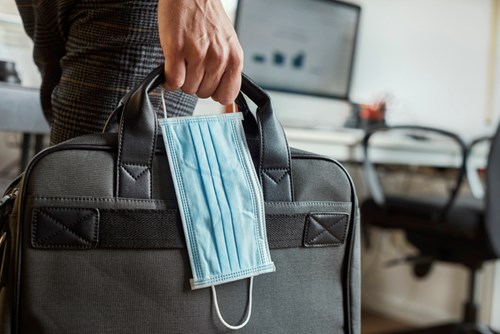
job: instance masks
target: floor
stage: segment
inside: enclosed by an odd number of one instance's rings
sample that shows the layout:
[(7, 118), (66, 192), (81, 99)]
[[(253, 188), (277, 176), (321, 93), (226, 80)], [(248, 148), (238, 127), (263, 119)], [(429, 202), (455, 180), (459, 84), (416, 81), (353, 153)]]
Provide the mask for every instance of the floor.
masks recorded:
[(387, 317), (373, 312), (363, 311), (362, 314), (362, 319), (361, 334), (382, 334), (389, 333), (400, 330), (410, 329), (413, 328), (409, 325), (397, 320), (391, 319)]

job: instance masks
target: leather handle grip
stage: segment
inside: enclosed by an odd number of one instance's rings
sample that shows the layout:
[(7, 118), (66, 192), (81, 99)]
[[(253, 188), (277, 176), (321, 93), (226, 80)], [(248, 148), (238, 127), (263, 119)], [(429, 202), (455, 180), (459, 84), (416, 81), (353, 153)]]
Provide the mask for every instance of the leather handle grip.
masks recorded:
[[(120, 197), (139, 198), (152, 198), (152, 162), (156, 145), (157, 129), (156, 114), (151, 103), (148, 93), (164, 81), (164, 66), (162, 65), (152, 71), (140, 84), (124, 97), (122, 102), (123, 106), (118, 135), (116, 195)], [(266, 93), (247, 76), (243, 74), (241, 91), (257, 105), (256, 120), (250, 115), (246, 115), (244, 124), (247, 134), (257, 129), (260, 146), (260, 153), (258, 170), (266, 201), (293, 201), (293, 193), (291, 173), (290, 153), (283, 129), (274, 114), (270, 98)], [(237, 100), (239, 106), (248, 109), (246, 103), (240, 94)]]

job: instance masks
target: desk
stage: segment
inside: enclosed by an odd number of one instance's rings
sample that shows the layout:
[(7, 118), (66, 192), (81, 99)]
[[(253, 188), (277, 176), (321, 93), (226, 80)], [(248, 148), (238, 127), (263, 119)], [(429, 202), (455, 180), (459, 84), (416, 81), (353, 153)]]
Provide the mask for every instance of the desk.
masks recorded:
[(40, 104), (39, 90), (10, 84), (0, 83), (0, 131), (15, 132), (19, 132), (23, 133), (22, 150), (20, 165), (21, 172), (25, 167), (29, 161), (30, 155), (31, 138), (34, 133), (36, 139), (35, 148), (35, 153), (41, 150), (43, 143), (43, 135), (48, 134), (50, 130), (42, 112)]
[(49, 134), (49, 127), (45, 119), (41, 109), (40, 102), (39, 90), (10, 84), (0, 83), (0, 114), (1, 118), (0, 125), (0, 131), (6, 131), (27, 133), (36, 134)]
[[(453, 168), (459, 167), (461, 163), (461, 153), (455, 143), (444, 140), (417, 140), (405, 135), (390, 133), (379, 133), (371, 142), (371, 158), (374, 163), (422, 165), (434, 167)], [(365, 131), (356, 129), (342, 129), (329, 131), (293, 128), (284, 128), (290, 146), (334, 158), (340, 161), (360, 163), (364, 158), (362, 150), (362, 141)], [(470, 159), (475, 161), (475, 166), (485, 167), (487, 152), (483, 150), (474, 154)]]

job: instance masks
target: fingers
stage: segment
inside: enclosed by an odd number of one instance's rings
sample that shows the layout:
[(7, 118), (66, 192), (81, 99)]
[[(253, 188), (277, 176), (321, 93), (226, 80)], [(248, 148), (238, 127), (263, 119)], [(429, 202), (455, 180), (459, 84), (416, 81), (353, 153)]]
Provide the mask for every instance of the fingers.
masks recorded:
[(241, 74), (243, 63), (242, 52), (220, 51), (209, 50), (207, 56), (201, 56), (201, 53), (188, 53), (195, 55), (190, 57), (186, 55), (185, 59), (179, 57), (166, 60), (165, 64), (166, 80), (163, 86), (169, 90), (175, 90), (180, 89), (188, 94), (195, 94), (201, 98), (207, 98), (211, 97), (216, 101), (224, 105), (231, 104), (236, 98), (239, 92), (241, 85)]
[(239, 92), (241, 85), (241, 73), (237, 73), (234, 71), (226, 71), (223, 76), (219, 85), (217, 89), (212, 96), (213, 99), (223, 105), (228, 105), (234, 102)]
[(196, 93), (198, 97), (203, 98), (207, 98), (212, 97), (219, 85), (222, 77), (225, 71), (225, 65), (227, 62), (228, 54), (229, 52), (221, 48), (217, 51), (210, 51), (206, 59), (206, 68), (204, 77)]
[(206, 65), (206, 61), (207, 47), (203, 47), (206, 45), (206, 41), (199, 41), (197, 44), (189, 43), (186, 45), (184, 50), (186, 67), (186, 74), (185, 78), (184, 83), (181, 88), (185, 93), (190, 94), (197, 94), (200, 85), (203, 79), (205, 72)]
[(240, 90), (241, 86), (241, 74), (243, 66), (243, 53), (241, 48), (235, 48), (233, 52), (230, 55), (225, 67), (225, 71), (216, 90), (212, 95), (212, 98), (216, 101), (224, 105), (230, 104), (234, 102)]
[(197, 94), (200, 98), (212, 97), (216, 101), (224, 105), (232, 104), (237, 96), (241, 87), (241, 75), (243, 64), (243, 53), (239, 44), (229, 48), (227, 52), (223, 49), (213, 52), (212, 56), (206, 57), (207, 61), (205, 75), (202, 82), (199, 87)]
[(201, 83), (203, 79), (205, 71), (202, 62), (194, 63), (192, 62), (187, 64), (186, 69), (186, 74), (184, 83), (181, 88), (185, 93), (190, 94), (197, 94)]
[(165, 56), (165, 64), (164, 68), (165, 72), (165, 80), (163, 84), (164, 88), (170, 91), (174, 91), (180, 89), (185, 84), (186, 74), (186, 66), (184, 58), (179, 55), (171, 54), (170, 53)]

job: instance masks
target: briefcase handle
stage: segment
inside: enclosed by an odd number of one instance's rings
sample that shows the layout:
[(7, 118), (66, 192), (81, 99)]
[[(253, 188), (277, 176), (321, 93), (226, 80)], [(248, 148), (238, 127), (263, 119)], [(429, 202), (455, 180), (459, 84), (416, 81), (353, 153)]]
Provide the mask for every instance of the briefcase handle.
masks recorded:
[[(118, 197), (133, 198), (152, 198), (152, 165), (157, 136), (157, 121), (156, 114), (148, 94), (152, 90), (160, 85), (164, 80), (164, 68), (162, 64), (154, 70), (136, 87), (123, 99), (123, 109), (120, 121), (118, 133), (117, 172), (116, 193)], [(273, 111), (270, 97), (257, 85), (243, 73), (241, 91), (257, 105), (256, 116), (259, 143), (260, 149), (258, 171), (266, 201), (293, 201), (293, 192), (291, 172), (290, 153), (284, 132)], [(246, 105), (240, 93), (238, 100), (238, 105)], [(245, 118), (245, 122), (256, 122), (251, 116)]]

